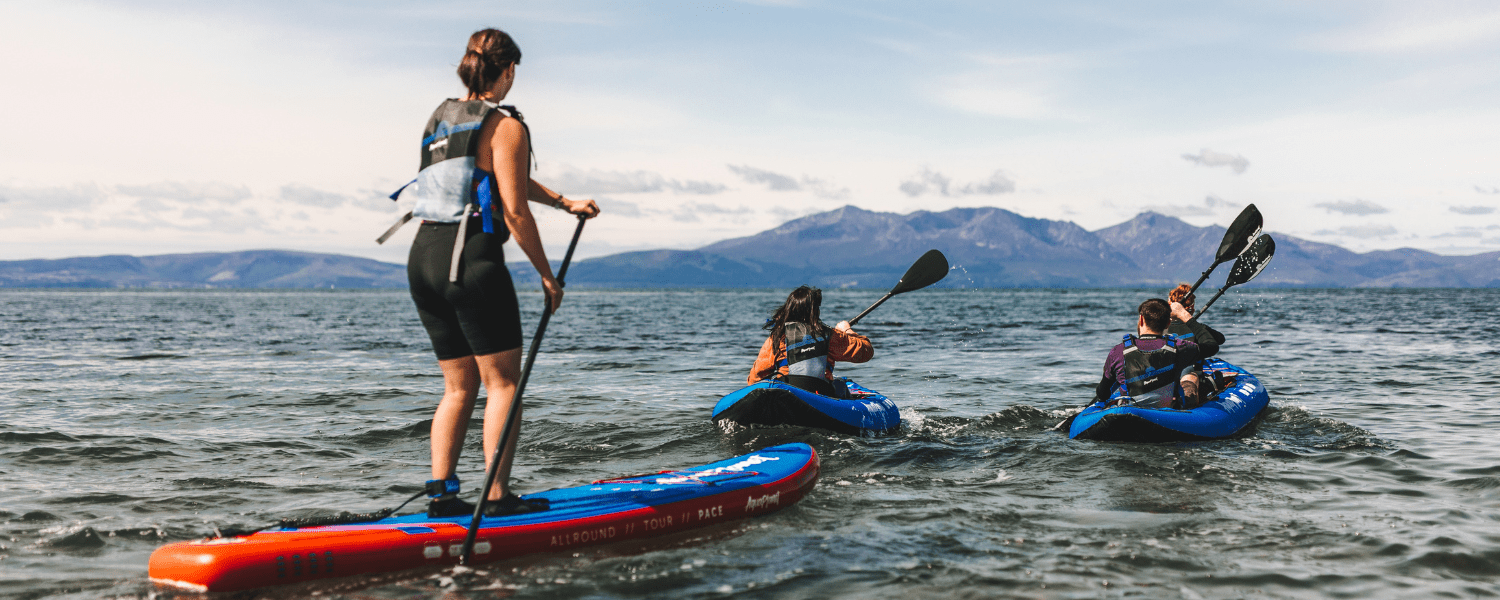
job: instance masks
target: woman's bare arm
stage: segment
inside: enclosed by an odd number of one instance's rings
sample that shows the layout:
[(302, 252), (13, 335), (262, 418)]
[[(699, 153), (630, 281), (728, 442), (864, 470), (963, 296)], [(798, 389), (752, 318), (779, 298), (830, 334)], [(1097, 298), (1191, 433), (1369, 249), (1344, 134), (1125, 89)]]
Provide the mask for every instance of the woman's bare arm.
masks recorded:
[(526, 201), (530, 194), (530, 180), (528, 176), (529, 144), (522, 124), (514, 118), (502, 118), (487, 125), (486, 139), (489, 152), (481, 150), (480, 165), (488, 164), (492, 167), (501, 200), (506, 225), (517, 244), (540, 275), (549, 306), (555, 311), (560, 305), (564, 291), (556, 280), (549, 264), (532, 214)]
[(539, 183), (534, 179), (529, 179), (528, 192), (529, 200), (545, 205), (563, 209), (570, 213), (591, 218), (598, 215), (600, 211), (598, 206), (592, 199), (578, 200), (571, 200)]

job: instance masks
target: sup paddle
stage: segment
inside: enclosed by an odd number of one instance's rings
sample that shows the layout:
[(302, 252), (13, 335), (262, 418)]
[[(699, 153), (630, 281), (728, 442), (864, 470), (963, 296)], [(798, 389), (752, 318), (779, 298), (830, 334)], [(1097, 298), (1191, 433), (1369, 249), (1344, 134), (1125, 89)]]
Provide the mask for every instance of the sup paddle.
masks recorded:
[(949, 264), (943, 254), (934, 248), (925, 253), (910, 267), (893, 289), (860, 314), (849, 321), (851, 327), (880, 305), (893, 296), (929, 286), (943, 279), (949, 270)]
[(1228, 228), (1215, 257), (1215, 262), (1206, 270), (1202, 274), (1189, 291), (1190, 295), (1200, 286), (1220, 264), (1236, 258), (1245, 252), (1251, 243), (1261, 231), (1263, 224), (1263, 217), (1254, 204), (1250, 204), (1241, 212)]
[(1195, 320), (1200, 316), (1231, 287), (1245, 283), (1251, 280), (1264, 270), (1274, 256), (1275, 244), (1269, 233), (1259, 236), (1245, 253), (1238, 257), (1225, 283), (1213, 297), (1199, 311), (1193, 318)]
[[(523, 393), (534, 364), (547, 326), (554, 309), (549, 300), (544, 300), (545, 304), (536, 333), (532, 339), (523, 369), (518, 380), (506, 421), (485, 477), (485, 484), (476, 506), (461, 550), (460, 564), (469, 564), (489, 492), (497, 482), (499, 466), (510, 436), (515, 427)], [(588, 217), (579, 215), (578, 223), (557, 275), (557, 280), (560, 287), (565, 287), (565, 277), (573, 255), (585, 224)]]

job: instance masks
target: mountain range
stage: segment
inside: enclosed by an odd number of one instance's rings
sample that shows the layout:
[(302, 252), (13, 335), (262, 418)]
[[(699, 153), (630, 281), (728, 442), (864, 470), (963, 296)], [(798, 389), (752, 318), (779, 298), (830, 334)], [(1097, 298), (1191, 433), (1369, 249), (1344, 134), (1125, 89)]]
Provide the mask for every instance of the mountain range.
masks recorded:
[(276, 250), (256, 250), (239, 252), (178, 254), (138, 257), (125, 255), (13, 261), (0, 261), (0, 287), (33, 287), (106, 288), (135, 287), (166, 288), (380, 288), (407, 287), (405, 266), (349, 256)]
[[(941, 287), (1085, 287), (1166, 286), (1194, 279), (1210, 263), (1225, 230), (1219, 226), (1198, 227), (1159, 213), (1145, 212), (1126, 222), (1091, 232), (1072, 222), (1030, 218), (999, 208), (957, 208), (941, 212), (883, 213), (847, 206), (794, 220), (755, 235), (720, 241), (695, 250), (655, 250), (623, 253), (579, 261), (571, 267), (567, 280), (575, 287), (787, 287), (808, 283), (824, 287), (884, 288), (893, 285), (916, 257), (932, 247), (943, 251), (954, 268)], [(0, 287), (203, 287), (342, 288), (405, 287), (404, 266), (347, 256), (272, 250), (257, 251), (149, 256), (109, 256), (48, 260), (0, 261)], [(1414, 249), (1357, 253), (1335, 246), (1273, 233), (1278, 249), (1270, 267), (1249, 285), (1301, 287), (1500, 287), (1500, 252), (1451, 257)], [(537, 285), (537, 276), (527, 262), (510, 265), (519, 286)], [(1223, 281), (1227, 266), (1211, 281)]]
[[(1218, 226), (1197, 227), (1170, 216), (1148, 211), (1120, 224), (1090, 232), (1071, 222), (1031, 218), (998, 208), (958, 208), (940, 212), (919, 211), (903, 215), (846, 207), (805, 217), (751, 236), (725, 240), (691, 251), (660, 250), (624, 253), (581, 261), (572, 269), (569, 279), (581, 285), (624, 287), (785, 287), (805, 283), (828, 287), (890, 287), (918, 255), (931, 247), (943, 251), (956, 270), (941, 284), (950, 287), (1085, 287), (1168, 286), (1183, 281), (1192, 282), (1210, 264), (1226, 229)], [(1500, 252), (1451, 257), (1410, 248), (1362, 253), (1276, 233), (1277, 252), (1269, 268), (1249, 285), (1296, 287), (1500, 287)], [(512, 269), (518, 279), (534, 283), (537, 275), (528, 268)], [(1226, 264), (1211, 281), (1222, 281), (1229, 271)]]

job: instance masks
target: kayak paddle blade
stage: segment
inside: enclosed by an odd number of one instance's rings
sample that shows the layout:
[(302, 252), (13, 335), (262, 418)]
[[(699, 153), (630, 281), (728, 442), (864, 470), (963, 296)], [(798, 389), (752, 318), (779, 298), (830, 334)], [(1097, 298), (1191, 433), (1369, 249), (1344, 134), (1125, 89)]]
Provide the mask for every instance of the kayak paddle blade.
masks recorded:
[(1260, 212), (1254, 204), (1250, 204), (1240, 213), (1227, 230), (1216, 255), (1216, 263), (1226, 262), (1244, 253), (1260, 233), (1263, 226), (1263, 218)]
[(892, 295), (899, 294), (923, 288), (933, 284), (943, 279), (949, 271), (949, 264), (944, 255), (936, 249), (928, 251), (917, 260), (902, 277), (900, 281), (891, 292)]
[(1254, 278), (1267, 267), (1274, 255), (1275, 247), (1274, 239), (1268, 234), (1258, 236), (1250, 246), (1236, 261), (1227, 279), (1225, 287), (1235, 286), (1248, 282)]

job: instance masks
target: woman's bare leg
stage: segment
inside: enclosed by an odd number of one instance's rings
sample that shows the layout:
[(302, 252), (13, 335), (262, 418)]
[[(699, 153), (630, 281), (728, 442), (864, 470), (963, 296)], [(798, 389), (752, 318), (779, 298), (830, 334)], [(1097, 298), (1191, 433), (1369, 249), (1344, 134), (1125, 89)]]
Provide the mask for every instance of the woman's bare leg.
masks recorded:
[(445, 392), (435, 413), (431, 429), (431, 479), (439, 480), (446, 479), (455, 473), (456, 465), (462, 450), (463, 443), (481, 379), (477, 362), (473, 356), (454, 359), (440, 360), (439, 364), (444, 377)]
[[(521, 348), (475, 357), (479, 374), (486, 387), (488, 395), (484, 421), (484, 440), (486, 468), (492, 459), (511, 407), (521, 368)], [(513, 427), (500, 464), (496, 483), (488, 497), (489, 500), (499, 500), (507, 493), (510, 472), (520, 431), (521, 410), (516, 411), (517, 424)]]

